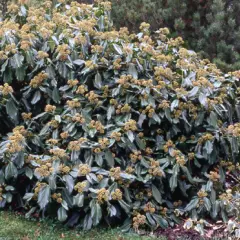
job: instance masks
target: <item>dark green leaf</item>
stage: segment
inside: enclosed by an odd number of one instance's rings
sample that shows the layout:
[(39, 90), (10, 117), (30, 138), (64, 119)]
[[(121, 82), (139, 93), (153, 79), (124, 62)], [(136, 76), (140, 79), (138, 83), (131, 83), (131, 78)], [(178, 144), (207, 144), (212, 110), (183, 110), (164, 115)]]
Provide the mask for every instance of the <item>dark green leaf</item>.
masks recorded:
[(63, 222), (67, 219), (68, 215), (67, 217), (67, 212), (65, 208), (61, 207), (58, 209), (57, 215), (58, 213), (58, 220), (61, 222)]
[(42, 187), (38, 195), (38, 203), (41, 209), (45, 208), (48, 203), (49, 203), (50, 197), (50, 188), (47, 184), (46, 186)]

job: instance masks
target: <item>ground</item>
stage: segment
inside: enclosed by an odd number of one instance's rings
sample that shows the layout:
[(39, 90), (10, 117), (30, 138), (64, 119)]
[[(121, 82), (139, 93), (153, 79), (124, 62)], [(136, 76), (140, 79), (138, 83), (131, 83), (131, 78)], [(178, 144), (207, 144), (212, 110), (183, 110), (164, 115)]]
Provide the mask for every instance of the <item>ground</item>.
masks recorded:
[(48, 220), (45, 220), (40, 222), (36, 220), (28, 220), (19, 215), (3, 211), (5, 212), (0, 212), (0, 240), (60, 240), (58, 239), (73, 240), (77, 239), (86, 240), (142, 240), (150, 240), (154, 239), (161, 240), (168, 240), (164, 237), (160, 237), (156, 238), (150, 237), (142, 237), (135, 234), (123, 234), (117, 229), (94, 229), (88, 232), (84, 232), (77, 230), (70, 230), (65, 228), (61, 225)]

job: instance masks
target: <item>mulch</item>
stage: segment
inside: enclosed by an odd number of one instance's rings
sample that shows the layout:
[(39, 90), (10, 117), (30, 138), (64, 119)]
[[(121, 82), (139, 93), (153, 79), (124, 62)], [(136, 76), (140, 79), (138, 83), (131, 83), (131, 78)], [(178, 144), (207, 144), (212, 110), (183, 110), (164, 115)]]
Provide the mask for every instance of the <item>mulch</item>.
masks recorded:
[(179, 239), (184, 240), (203, 240), (204, 238), (200, 236), (200, 234), (196, 231), (192, 229), (188, 230), (184, 229), (183, 226), (179, 225), (174, 228), (161, 229), (160, 227), (156, 232), (155, 231), (156, 236), (164, 236), (169, 240), (175, 240)]

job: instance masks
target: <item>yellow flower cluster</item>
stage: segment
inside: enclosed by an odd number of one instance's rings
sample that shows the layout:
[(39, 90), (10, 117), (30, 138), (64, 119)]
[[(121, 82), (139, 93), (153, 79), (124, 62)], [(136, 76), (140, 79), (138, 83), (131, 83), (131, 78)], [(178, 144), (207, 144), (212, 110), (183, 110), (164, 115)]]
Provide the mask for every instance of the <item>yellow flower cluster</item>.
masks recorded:
[(102, 53), (103, 49), (104, 49), (103, 46), (97, 45), (92, 45), (91, 48), (92, 53)]
[(6, 55), (13, 54), (17, 53), (17, 48), (15, 43), (11, 43), (11, 44), (6, 45), (4, 50)]
[(118, 36), (119, 38), (119, 32), (117, 31), (110, 31), (108, 32), (104, 32), (98, 33), (98, 38), (102, 40), (111, 40), (109, 41), (116, 39)]
[(172, 62), (170, 61), (173, 59), (171, 55), (165, 55), (160, 53), (156, 53), (154, 57), (155, 58), (157, 62), (164, 63)]
[(186, 160), (184, 156), (185, 155), (177, 155), (176, 157), (176, 161), (179, 165), (184, 166), (186, 164)]
[(166, 28), (160, 28), (156, 33), (160, 34), (159, 35), (160, 40), (164, 42), (165, 42), (167, 38), (167, 34), (168, 36), (170, 32), (168, 28), (164, 27)]
[(131, 119), (125, 123), (124, 126), (124, 130), (127, 131), (131, 130), (132, 131), (136, 131), (137, 129), (136, 121), (132, 119)]
[(46, 177), (51, 176), (49, 175), (53, 172), (54, 168), (53, 170), (52, 165), (51, 163), (45, 163), (47, 164), (42, 164), (40, 167), (36, 168), (36, 173), (37, 173), (42, 177)]
[(153, 80), (151, 79), (147, 80), (141, 79), (139, 80), (134, 80), (134, 84), (145, 87), (152, 88), (153, 86)]
[(156, 209), (155, 208), (151, 202), (148, 202), (144, 207), (144, 212), (149, 212), (153, 214), (154, 213)]
[(83, 193), (83, 192), (85, 189), (87, 185), (87, 182), (85, 181), (81, 182), (79, 182), (74, 186), (74, 190), (78, 192), (79, 193)]
[(197, 81), (193, 81), (193, 86), (194, 86), (208, 87), (212, 89), (214, 88), (214, 86), (208, 79), (204, 77), (200, 77)]
[(99, 132), (102, 134), (104, 134), (105, 130), (104, 132), (104, 126), (100, 123), (102, 122), (98, 121), (91, 120), (91, 121), (88, 127), (91, 129), (95, 129), (94, 128)]
[(49, 152), (55, 156), (57, 158), (63, 159), (68, 157), (68, 156), (65, 150), (60, 148), (53, 148), (55, 149), (50, 149)]
[(161, 168), (160, 169), (160, 164), (159, 162), (154, 160), (155, 159), (150, 159), (150, 166), (148, 170), (148, 173), (153, 176), (157, 176), (162, 177), (164, 174)]
[(55, 194), (51, 194), (53, 195), (51, 196), (53, 200), (54, 200), (58, 203), (62, 203), (63, 200), (62, 197), (61, 193), (53, 193)]
[(31, 113), (27, 113), (23, 112), (21, 115), (24, 121), (29, 120), (32, 118), (32, 113), (30, 112)]
[(112, 105), (117, 105), (117, 100), (115, 99), (110, 99), (109, 103)]
[(197, 194), (199, 198), (203, 198), (207, 196), (208, 195), (206, 191), (202, 190), (200, 190), (200, 192), (199, 190)]
[(77, 90), (76, 93), (79, 94), (83, 94), (88, 91), (88, 88), (86, 86), (82, 85), (80, 85)]
[(90, 69), (91, 70), (95, 69), (96, 67), (97, 69), (97, 64), (94, 64), (94, 62), (90, 60), (85, 62), (85, 67)]
[(126, 173), (131, 174), (136, 170), (132, 167), (130, 166), (128, 166), (125, 171)]
[(143, 132), (139, 132), (138, 135), (139, 138), (143, 138), (144, 137), (144, 133)]
[(155, 52), (153, 47), (154, 43), (151, 37), (147, 35), (144, 35), (141, 39), (140, 37), (140, 42), (144, 44), (142, 44), (141, 43), (140, 48), (142, 48), (142, 52), (143, 51), (150, 54), (154, 55)]
[(211, 133), (207, 133), (205, 134), (201, 137), (198, 139), (198, 144), (203, 144), (204, 142), (213, 140), (214, 137), (213, 136)]
[(37, 88), (42, 85), (43, 81), (47, 79), (48, 78), (48, 74), (44, 72), (41, 72), (37, 75), (31, 80), (29, 85), (33, 88)]
[(116, 189), (115, 191), (111, 193), (111, 196), (113, 200), (122, 200), (122, 193), (120, 189)]
[(58, 169), (60, 173), (64, 174), (64, 175), (69, 173), (71, 170), (71, 168), (62, 164), (61, 163)]
[(32, 45), (32, 43), (30, 41), (24, 40), (20, 42), (20, 48), (25, 51), (29, 50)]
[(121, 85), (126, 89), (129, 88), (130, 84), (130, 82), (134, 81), (134, 80), (138, 81), (135, 79), (133, 79), (132, 75), (123, 75), (119, 77), (121, 78), (117, 80), (117, 83)]
[(9, 142), (6, 146), (8, 152), (10, 153), (14, 153), (22, 151), (24, 149), (24, 145), (25, 139), (24, 134), (26, 134), (26, 131), (23, 126), (20, 126), (13, 129), (13, 133), (12, 135), (8, 137)]
[(81, 148), (79, 141), (70, 141), (68, 145), (68, 149), (71, 151), (79, 151)]
[(162, 80), (162, 77), (167, 78), (165, 79), (172, 80), (173, 78), (173, 73), (171, 69), (169, 68), (164, 68), (161, 66), (159, 67), (155, 67), (154, 70), (155, 70), (154, 74), (157, 81)]
[(58, 139), (49, 139), (45, 142), (53, 146), (57, 145), (59, 141)]
[(19, 6), (15, 4), (10, 4), (10, 6), (9, 4), (7, 8), (8, 12), (9, 13), (17, 13), (19, 9)]
[(63, 45), (59, 45), (56, 50), (56, 51), (59, 55), (59, 59), (62, 61), (66, 61), (68, 58), (71, 52), (69, 46), (66, 44), (61, 44)]
[(232, 199), (233, 198), (232, 191), (231, 189), (227, 189), (226, 192), (227, 193), (223, 193), (220, 195), (219, 196), (220, 199), (226, 202), (230, 202)]
[(104, 188), (102, 188), (98, 190), (97, 193), (97, 200), (99, 204), (103, 204), (104, 202), (108, 201), (109, 195), (109, 191)]
[(121, 68), (121, 64), (122, 60), (121, 58), (117, 58), (114, 62), (113, 60), (113, 69), (118, 70)]
[(119, 30), (120, 37), (121, 35), (123, 38), (127, 38), (128, 34), (129, 36), (129, 31), (127, 27), (121, 27)]
[(109, 1), (95, 0), (96, 2), (100, 3), (100, 5), (105, 9), (103, 10), (110, 11), (111, 9), (111, 4), (113, 4)]
[(85, 123), (85, 119), (84, 118), (81, 114), (77, 113), (72, 117), (72, 121), (75, 122), (77, 122), (82, 124)]
[(109, 174), (110, 176), (117, 180), (118, 180), (122, 177), (120, 176), (121, 174), (121, 168), (119, 167), (115, 167), (117, 168), (111, 168)]
[(109, 87), (110, 86), (106, 85), (102, 87), (103, 92), (102, 96), (103, 98), (107, 98), (109, 94)]
[(38, 162), (38, 160), (41, 164), (41, 159), (37, 157), (30, 155), (29, 155), (25, 157), (24, 160), (26, 164), (31, 163), (29, 162), (34, 161)]
[(174, 39), (172, 38), (168, 40), (168, 45), (172, 47), (178, 47), (184, 44), (184, 42), (182, 38), (183, 37), (178, 37)]
[(182, 87), (180, 88), (176, 88), (175, 91), (177, 94), (177, 98), (181, 98), (183, 96), (187, 95), (188, 92), (183, 88)]
[(56, 106), (48, 104), (45, 106), (45, 112), (52, 113), (56, 110)]
[(154, 113), (155, 113), (155, 110), (152, 105), (148, 105), (145, 109), (145, 110), (142, 111), (142, 114), (148, 114), (148, 117), (151, 118), (152, 118)]
[(187, 59), (183, 58), (185, 59), (178, 59), (177, 62), (176, 67), (181, 69), (190, 70), (194, 70), (195, 72), (196, 68), (196, 65), (192, 62)]
[(150, 28), (150, 24), (145, 22), (142, 22), (140, 25), (139, 29), (143, 32), (148, 32)]
[(99, 174), (98, 173), (97, 178), (99, 182), (104, 178), (103, 175)]
[(168, 140), (164, 146), (164, 148), (163, 146), (164, 152), (168, 152), (169, 148), (171, 148), (175, 147), (175, 145), (172, 140)]
[(142, 158), (141, 151), (135, 151), (129, 155), (130, 158), (133, 163), (134, 163), (138, 160), (141, 160)]
[(132, 55), (133, 54), (133, 50), (132, 47), (131, 47), (128, 45), (124, 45), (123, 48), (123, 53), (125, 53), (127, 55)]
[(67, 139), (69, 135), (68, 132), (62, 132), (60, 135), (61, 138), (63, 139)]
[(110, 143), (110, 141), (106, 138), (100, 138), (98, 141), (99, 145), (100, 143), (100, 148), (102, 149), (106, 149)]
[(6, 96), (10, 94), (11, 93), (13, 93), (13, 88), (11, 86), (10, 87), (8, 83), (6, 83), (2, 86), (1, 84), (0, 87), (0, 93), (4, 96)]
[(138, 214), (136, 215), (138, 216), (133, 217), (133, 228), (137, 230), (139, 227), (140, 226), (145, 224), (146, 222), (146, 217), (144, 215)]
[(80, 164), (78, 170), (78, 175), (81, 176), (85, 176), (91, 172), (91, 169), (89, 165), (87, 164)]
[(230, 75), (234, 75), (233, 76), (240, 79), (240, 70), (236, 71), (227, 73)]
[(0, 60), (5, 60), (9, 57), (3, 52), (5, 51), (0, 51)]
[(81, 107), (81, 104), (79, 100), (77, 99), (72, 99), (74, 100), (69, 100), (66, 102), (69, 108), (73, 109), (76, 108)]
[(98, 97), (100, 97), (98, 95), (93, 92), (95, 91), (91, 91), (85, 95), (88, 99), (90, 103), (95, 104), (97, 104), (99, 101)]
[(164, 100), (159, 104), (158, 108), (163, 109), (167, 109), (171, 106), (170, 105), (169, 101), (165, 100)]
[(188, 59), (189, 61), (189, 58), (194, 57), (198, 56), (197, 55), (195, 52), (187, 50), (188, 49), (181, 47), (183, 48), (180, 48), (178, 53), (180, 58)]
[(93, 151), (95, 153), (101, 153), (102, 152), (101, 148), (94, 148)]
[(76, 85), (80, 82), (76, 79), (72, 80), (68, 80), (67, 84), (71, 87), (77, 86)]
[(131, 110), (131, 106), (128, 105), (130, 104), (125, 104), (124, 106), (120, 105), (117, 106), (116, 114), (125, 113), (129, 113)]
[(240, 123), (236, 123), (236, 124), (228, 126), (227, 131), (228, 134), (233, 136), (236, 137), (240, 137)]
[(87, 42), (87, 41), (86, 37), (81, 34), (80, 34), (76, 36), (75, 35), (74, 40), (76, 45), (80, 45), (81, 44), (85, 45)]
[(113, 139), (117, 140), (115, 141), (120, 141), (121, 139), (121, 133), (119, 132), (112, 132), (110, 137)]
[(47, 123), (50, 127), (54, 128), (58, 128), (59, 126), (59, 122), (56, 120), (52, 120)]
[(44, 59), (49, 57), (49, 54), (46, 52), (42, 51), (38, 51), (37, 56), (38, 59)]
[(235, 170), (240, 170), (240, 164), (239, 163), (235, 164), (229, 161), (221, 161), (220, 164), (222, 166), (226, 168), (227, 168), (228, 171), (231, 172)]

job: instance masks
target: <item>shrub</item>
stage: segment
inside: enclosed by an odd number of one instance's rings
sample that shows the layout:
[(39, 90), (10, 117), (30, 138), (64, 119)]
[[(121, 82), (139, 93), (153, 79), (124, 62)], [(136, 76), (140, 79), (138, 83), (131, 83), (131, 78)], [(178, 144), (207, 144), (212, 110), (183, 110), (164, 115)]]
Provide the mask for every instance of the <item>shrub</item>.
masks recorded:
[(62, 2), (53, 7), (51, 1), (46, 1), (38, 8), (14, 5), (10, 5), (7, 19), (1, 23), (1, 87), (0, 118), (1, 122), (0, 175), (0, 203), (3, 208), (9, 206), (27, 211), (26, 216), (42, 212), (43, 215), (57, 215), (59, 220), (72, 226), (79, 223), (84, 229), (89, 229), (103, 221), (111, 223), (118, 220), (124, 223), (123, 229), (136, 228), (147, 226), (152, 228), (172, 226), (183, 218), (190, 217), (195, 221), (212, 216), (213, 220), (221, 218), (227, 221), (228, 216), (236, 216), (231, 203), (236, 198), (238, 190), (226, 185), (226, 172), (230, 172), (233, 177), (239, 173), (239, 107), (238, 103), (239, 91), (238, 84), (239, 72), (224, 74), (207, 60), (200, 60), (195, 53), (182, 47), (183, 42), (182, 38), (169, 38), (168, 28), (160, 29), (151, 38), (148, 24), (142, 22), (140, 34), (130, 34), (126, 28), (114, 32), (110, 18), (110, 3), (100, 1), (93, 6), (72, 2), (70, 6)]
[(238, 0), (203, 0), (199, 1), (159, 0), (121, 0), (121, 5), (119, 0), (110, 0), (113, 4), (113, 16), (114, 22), (118, 27), (127, 26), (131, 29), (138, 31), (139, 24), (143, 21), (150, 23), (154, 31), (161, 27), (169, 27), (175, 35), (181, 35), (188, 43), (189, 47), (200, 53), (204, 58), (208, 58), (214, 61), (223, 71), (240, 70), (240, 48), (239, 44), (240, 36), (239, 19), (238, 14), (240, 10), (240, 4)]

